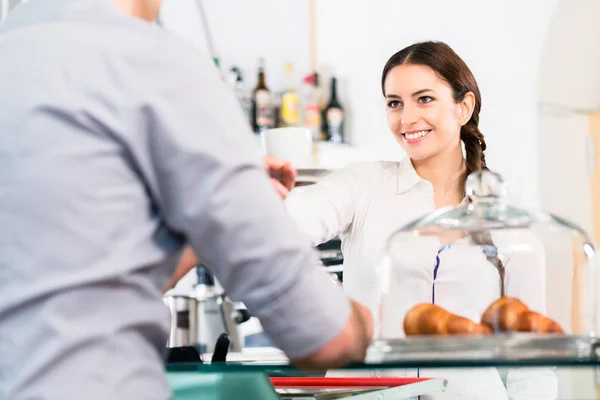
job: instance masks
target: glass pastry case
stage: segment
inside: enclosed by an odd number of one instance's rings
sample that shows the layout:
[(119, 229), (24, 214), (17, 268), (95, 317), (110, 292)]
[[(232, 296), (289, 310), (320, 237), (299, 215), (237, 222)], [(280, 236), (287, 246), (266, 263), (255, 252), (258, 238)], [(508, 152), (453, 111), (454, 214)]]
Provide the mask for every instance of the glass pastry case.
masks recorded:
[(377, 279), (374, 298), (375, 334), (368, 358), (371, 362), (438, 359), (457, 361), (490, 359), (521, 361), (527, 359), (557, 360), (561, 359), (596, 360), (598, 323), (597, 312), (597, 264), (594, 245), (586, 232), (568, 221), (550, 214), (520, 207), (508, 198), (502, 177), (494, 172), (484, 170), (469, 174), (465, 184), (465, 199), (461, 204), (439, 209), (397, 230), (389, 239), (376, 269)]
[(600, 399), (600, 361), (598, 347), (597, 284), (597, 262), (594, 245), (586, 232), (579, 227), (559, 217), (516, 205), (507, 194), (502, 177), (488, 170), (471, 174), (465, 184), (465, 200), (458, 206), (439, 209), (399, 229), (391, 235), (374, 271), (377, 277), (373, 291), (374, 337), (364, 362), (346, 367), (333, 376), (321, 371), (303, 371), (293, 368), (282, 353), (272, 354), (228, 353), (218, 362), (205, 356), (203, 361), (167, 363), (167, 372), (175, 400), (201, 399), (340, 399), (373, 400), (534, 398), (539, 399)]

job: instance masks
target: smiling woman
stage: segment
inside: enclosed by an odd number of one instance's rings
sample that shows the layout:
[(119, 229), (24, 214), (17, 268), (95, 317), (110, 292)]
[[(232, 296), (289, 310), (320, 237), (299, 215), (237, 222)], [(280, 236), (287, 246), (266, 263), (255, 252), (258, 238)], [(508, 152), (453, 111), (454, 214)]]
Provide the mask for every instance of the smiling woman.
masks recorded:
[[(390, 131), (408, 156), (400, 162), (376, 162), (358, 163), (324, 177), (318, 183), (288, 197), (286, 207), (293, 218), (315, 245), (337, 237), (341, 238), (344, 263), (344, 287), (347, 294), (373, 308), (377, 297), (375, 266), (390, 235), (398, 228), (441, 207), (469, 204), (465, 194), (465, 182), (469, 173), (486, 168), (484, 153), (487, 145), (478, 127), (481, 107), (481, 95), (475, 78), (465, 63), (448, 45), (438, 42), (423, 42), (414, 44), (392, 55), (384, 67), (381, 81)], [(478, 233), (471, 239), (489, 251), (477, 255), (486, 266), (491, 264), (495, 273), (489, 275), (487, 280), (461, 275), (460, 266), (469, 256), (457, 248), (440, 244), (431, 254), (419, 254), (419, 261), (401, 278), (405, 285), (394, 305), (394, 314), (386, 317), (402, 320), (402, 310), (407, 310), (419, 303), (433, 303), (479, 323), (478, 317), (485, 306), (482, 302), (487, 293), (512, 294), (510, 283), (517, 279), (499, 259), (490, 235)], [(549, 399), (556, 397), (556, 378), (551, 371), (510, 370), (504, 384), (497, 370), (491, 369), (451, 371), (417, 369), (385, 372), (394, 376), (444, 376), (449, 384), (441, 399), (502, 399), (520, 397), (531, 391)], [(543, 281), (522, 282), (527, 289), (527, 305), (533, 309), (543, 309), (545, 305)], [(464, 156), (461, 141), (466, 149)], [(400, 337), (406, 332), (397, 332)]]

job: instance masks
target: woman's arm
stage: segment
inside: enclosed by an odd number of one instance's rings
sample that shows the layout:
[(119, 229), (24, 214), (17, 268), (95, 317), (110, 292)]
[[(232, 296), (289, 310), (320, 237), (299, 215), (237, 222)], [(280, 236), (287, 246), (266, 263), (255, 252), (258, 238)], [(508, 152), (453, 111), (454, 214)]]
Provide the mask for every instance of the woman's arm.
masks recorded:
[(304, 187), (296, 192), (292, 192), (285, 202), (286, 208), (299, 227), (310, 239), (314, 246), (318, 245), (332, 239), (341, 234), (352, 224), (357, 207), (357, 203), (362, 192), (370, 190), (366, 177), (365, 164), (358, 163), (334, 172), (323, 178), (316, 184)]

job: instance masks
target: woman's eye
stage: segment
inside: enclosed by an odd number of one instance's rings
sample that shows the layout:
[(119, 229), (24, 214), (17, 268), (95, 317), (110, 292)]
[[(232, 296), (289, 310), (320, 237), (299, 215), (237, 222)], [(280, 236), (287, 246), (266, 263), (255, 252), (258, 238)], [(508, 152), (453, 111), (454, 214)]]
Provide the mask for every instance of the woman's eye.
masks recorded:
[(434, 99), (432, 97), (428, 96), (423, 96), (419, 98), (419, 103), (429, 103), (433, 101)]
[(402, 105), (401, 104), (399, 101), (395, 100), (388, 102), (387, 107), (390, 108), (396, 108)]

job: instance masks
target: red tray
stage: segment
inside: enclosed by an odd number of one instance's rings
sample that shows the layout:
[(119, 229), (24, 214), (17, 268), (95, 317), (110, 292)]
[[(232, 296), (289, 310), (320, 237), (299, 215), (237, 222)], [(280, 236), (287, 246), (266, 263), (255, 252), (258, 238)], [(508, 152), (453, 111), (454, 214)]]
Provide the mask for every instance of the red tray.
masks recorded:
[(408, 378), (404, 377), (398, 378), (390, 378), (386, 377), (378, 378), (350, 378), (334, 377), (330, 378), (324, 377), (294, 377), (290, 378), (286, 377), (271, 377), (270, 381), (275, 388), (317, 388), (322, 389), (345, 388), (367, 388), (394, 387), (406, 385), (428, 380), (431, 378)]

